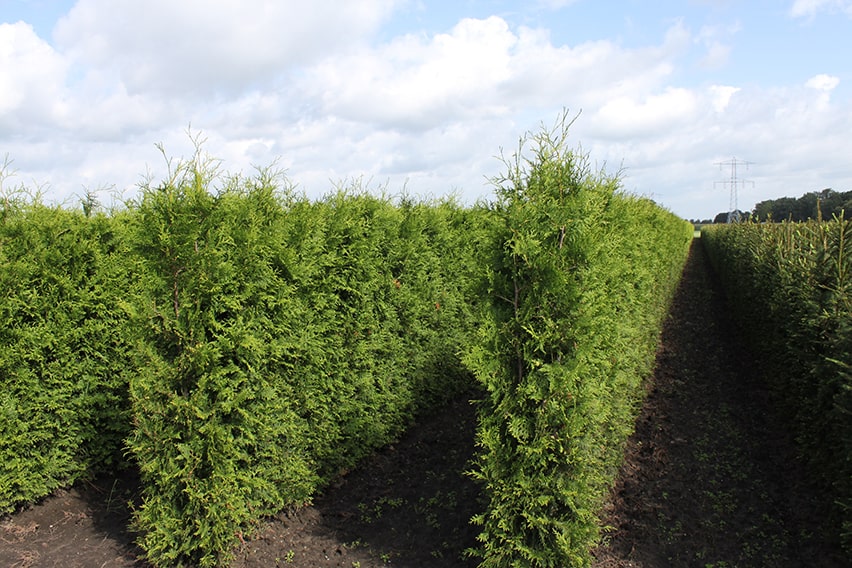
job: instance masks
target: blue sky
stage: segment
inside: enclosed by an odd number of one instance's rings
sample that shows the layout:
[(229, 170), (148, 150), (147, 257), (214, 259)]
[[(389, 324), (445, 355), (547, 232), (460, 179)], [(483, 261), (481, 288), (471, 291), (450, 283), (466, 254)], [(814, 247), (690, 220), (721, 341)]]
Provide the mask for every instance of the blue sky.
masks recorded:
[(621, 168), (624, 190), (651, 197), (684, 218), (708, 218), (729, 208), (729, 192), (719, 182), (730, 175), (715, 164), (735, 157), (753, 162), (740, 176), (754, 182), (740, 187), (738, 206), (747, 210), (760, 200), (824, 189), (852, 190), (852, 39), (852, 0), (619, 0), (463, 0), (442, 2), (423, 0), (147, 0), (143, 2), (108, 0), (0, 0), (0, 156), (12, 160), (0, 190), (37, 187), (47, 200), (73, 205), (84, 190), (97, 191), (106, 203), (115, 196), (132, 197), (142, 179), (165, 175), (165, 164), (155, 145), (161, 143), (169, 155), (179, 157), (191, 153), (188, 128), (207, 139), (204, 148), (233, 173), (277, 162), (306, 194), (317, 197), (353, 180), (389, 191), (434, 196), (452, 193), (469, 202), (492, 194), (487, 180), (505, 168), (494, 156), (503, 148), (514, 149), (522, 133), (554, 122), (563, 109), (582, 113), (572, 128), (574, 143), (613, 173)]

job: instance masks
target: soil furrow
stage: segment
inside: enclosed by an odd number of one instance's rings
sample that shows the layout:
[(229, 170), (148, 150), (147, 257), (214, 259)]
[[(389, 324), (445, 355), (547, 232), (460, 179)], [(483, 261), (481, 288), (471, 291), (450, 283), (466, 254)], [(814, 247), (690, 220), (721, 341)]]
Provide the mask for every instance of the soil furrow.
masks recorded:
[(795, 457), (795, 445), (782, 419), (774, 412), (769, 393), (737, 331), (699, 239), (695, 240), (662, 335), (654, 375), (649, 382), (648, 396), (626, 450), (625, 459), (603, 522), (608, 527), (603, 545), (595, 551), (595, 568), (679, 566), (716, 567), (829, 567), (846, 565), (823, 520), (827, 496), (821, 496)]
[[(699, 240), (695, 241), (662, 335), (654, 376), (648, 380), (648, 393), (603, 520), (607, 527), (603, 544), (594, 551), (594, 568), (693, 566), (706, 568), (739, 567), (837, 567), (846, 565), (822, 513), (827, 505), (795, 458), (795, 447), (783, 421), (773, 413), (770, 397), (736, 331)], [(257, 534), (238, 549), (234, 568), (263, 567), (473, 567), (478, 562), (464, 555), (464, 549), (474, 546), (477, 529), (467, 522), (483, 506), (477, 486), (464, 473), (473, 454), (475, 415), (467, 396), (422, 420), (395, 444), (380, 451), (316, 498), (314, 505), (270, 519)], [(129, 515), (127, 504), (137, 488), (133, 479), (109, 479), (64, 490), (17, 514), (0, 519), (0, 566), (145, 567), (126, 528)]]

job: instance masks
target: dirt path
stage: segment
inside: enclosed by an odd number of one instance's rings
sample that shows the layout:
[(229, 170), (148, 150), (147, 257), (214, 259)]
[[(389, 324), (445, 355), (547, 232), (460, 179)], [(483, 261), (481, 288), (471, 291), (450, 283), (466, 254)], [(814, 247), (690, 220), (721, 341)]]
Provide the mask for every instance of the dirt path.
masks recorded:
[(794, 446), (780, 419), (771, 410), (770, 398), (753, 369), (753, 364), (734, 327), (717, 281), (712, 273), (700, 240), (695, 241), (663, 333), (654, 378), (627, 452), (604, 524), (611, 527), (604, 544), (596, 552), (595, 568), (681, 566), (709, 568), (736, 567), (838, 567), (848, 565), (840, 559), (838, 546), (829, 539), (830, 527), (822, 526), (826, 503), (816, 498), (807, 476), (794, 459)]
[(464, 554), (466, 549), (475, 546), (478, 530), (469, 523), (470, 518), (482, 509), (478, 487), (466, 474), (474, 453), (475, 410), (468, 397), (462, 397), (439, 412), (425, 417), (395, 444), (380, 451), (317, 498), (313, 506), (282, 515), (268, 523), (264, 531), (241, 549), (233, 568), (263, 568), (274, 566), (301, 568), (332, 567), (359, 568), (394, 566), (412, 568), (475, 567), (478, 563)]
[[(698, 240), (693, 248), (663, 336), (653, 380), (603, 523), (610, 526), (604, 544), (595, 551), (595, 568), (694, 566), (705, 568), (740, 567), (845, 567), (822, 522), (823, 503), (813, 497), (805, 474), (794, 462), (791, 442), (771, 412), (767, 394), (749, 371), (751, 360), (739, 344)], [(233, 568), (264, 567), (472, 567), (478, 564), (463, 553), (474, 544), (477, 531), (467, 520), (482, 508), (478, 488), (463, 474), (473, 453), (474, 411), (466, 396), (421, 422), (394, 445), (379, 452), (316, 499), (315, 505), (270, 519), (256, 537), (239, 548)], [(17, 515), (0, 518), (0, 567), (146, 567), (125, 528), (129, 514), (126, 504), (135, 494), (133, 479), (104, 480), (61, 491)]]
[[(467, 521), (482, 508), (478, 486), (466, 475), (474, 450), (475, 411), (469, 396), (458, 399), (434, 414), (425, 417), (395, 444), (379, 451), (316, 498), (312, 506), (283, 513), (267, 521), (256, 536), (239, 547), (232, 568), (305, 568), (328, 567), (362, 568), (396, 566), (413, 568), (474, 567), (478, 563), (465, 555), (465, 550), (476, 545), (477, 529)], [(148, 563), (137, 559), (140, 553), (126, 529), (130, 514), (127, 503), (135, 499), (139, 483), (131, 479), (103, 479), (62, 490), (16, 515), (0, 518), (0, 568), (54, 567), (59, 568), (150, 568)]]

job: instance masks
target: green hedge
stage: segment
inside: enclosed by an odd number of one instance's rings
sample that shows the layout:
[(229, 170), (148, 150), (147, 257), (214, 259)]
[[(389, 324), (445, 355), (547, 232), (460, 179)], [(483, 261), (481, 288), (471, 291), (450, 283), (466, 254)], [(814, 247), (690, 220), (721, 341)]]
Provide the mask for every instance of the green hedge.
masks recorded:
[(478, 442), (482, 449), (476, 472), (490, 501), (487, 510), (475, 519), (483, 528), (477, 553), (488, 567), (530, 566), (555, 568), (588, 564), (590, 547), (598, 536), (597, 515), (614, 477), (643, 392), (642, 382), (652, 369), (659, 331), (688, 252), (693, 227), (648, 201), (618, 193), (618, 179), (591, 170), (586, 157), (566, 148), (567, 126), (552, 132), (544, 131), (521, 143), (532, 143), (532, 156), (509, 162), (506, 178), (497, 180), (498, 199), (492, 211), (501, 222), (495, 233), (490, 282), (494, 320), (466, 361), (488, 391), (481, 406)]
[(800, 446), (802, 457), (810, 464), (813, 476), (834, 494), (837, 505), (832, 513), (846, 551), (852, 552), (852, 222), (841, 218), (826, 222), (766, 224), (740, 224), (705, 227), (702, 231), (702, 240), (722, 281), (737, 320), (744, 330), (757, 357), (755, 364), (772, 388), (782, 412), (789, 417)]
[(417, 412), (471, 387), (472, 381), (458, 357), (477, 322), (475, 246), (481, 238), (483, 215), (448, 202), (428, 204), (404, 200), (399, 206), (359, 191), (341, 191), (315, 203), (277, 190), (275, 177), (264, 173), (253, 179), (217, 180), (196, 160), (182, 165), (171, 182), (145, 189), (136, 211), (134, 241), (148, 275), (146, 365), (131, 381), (134, 431), (129, 445), (142, 471), (144, 502), (135, 517), (149, 558), (158, 565), (192, 564), (211, 566), (224, 562), (241, 534), (252, 529), (261, 516), (310, 499), (315, 489), (374, 449), (395, 439)]
[(124, 300), (132, 291), (133, 273), (120, 232), (122, 220), (101, 215), (87, 217), (80, 213), (34, 203), (5, 205), (0, 220), (0, 424), (0, 512), (9, 512), (17, 505), (43, 496), (55, 489), (122, 461), (123, 441), (130, 430), (127, 385), (134, 366), (132, 341), (128, 339), (127, 324), (132, 306)]
[(473, 256), (477, 235), (462, 233), (462, 224), (474, 219), (477, 213), (461, 209), (453, 203), (392, 205), (388, 200), (361, 194), (338, 193), (314, 204), (300, 203), (291, 212), (289, 249), (296, 252), (298, 293), (312, 310), (311, 322), (319, 341), (312, 353), (313, 360), (298, 369), (300, 405), (306, 411), (310, 441), (324, 478), (350, 466), (367, 451), (388, 441), (410, 422), (414, 411), (455, 394), (471, 383), (459, 361), (458, 353), (476, 322), (471, 316), (477, 303), (471, 283), (477, 264)]
[(84, 475), (118, 464), (124, 450), (141, 471), (143, 500), (133, 517), (142, 545), (153, 564), (211, 566), (226, 563), (235, 544), (265, 515), (308, 501), (318, 488), (378, 447), (393, 440), (417, 415), (480, 384), (486, 391), (480, 414), (479, 442), (482, 450), (474, 475), (482, 481), (491, 503), (477, 521), (483, 525), (481, 554), (484, 566), (562, 566), (582, 564), (597, 533), (595, 514), (615, 473), (653, 357), (660, 326), (685, 258), (692, 227), (647, 200), (620, 194), (617, 178), (590, 171), (586, 157), (564, 149), (565, 133), (538, 135), (533, 159), (512, 164), (493, 204), (462, 207), (450, 199), (430, 202), (374, 196), (354, 186), (313, 202), (295, 193), (274, 171), (262, 170), (250, 178), (221, 176), (202, 153), (176, 165), (162, 184), (143, 186), (139, 200), (110, 215), (96, 214), (87, 200), (83, 213), (17, 202), (4, 204), (0, 218), (0, 374), (6, 387), (0, 393), (0, 509), (7, 510)]

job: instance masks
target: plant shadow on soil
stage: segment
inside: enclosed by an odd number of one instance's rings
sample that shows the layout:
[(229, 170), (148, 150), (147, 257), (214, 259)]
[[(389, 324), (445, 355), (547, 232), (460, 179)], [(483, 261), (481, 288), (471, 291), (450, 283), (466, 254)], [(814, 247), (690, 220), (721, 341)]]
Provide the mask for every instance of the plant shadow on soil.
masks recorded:
[(135, 537), (128, 528), (131, 515), (131, 501), (137, 501), (139, 486), (138, 476), (132, 471), (126, 471), (120, 477), (107, 476), (79, 482), (72, 487), (58, 490), (49, 496), (10, 515), (0, 516), (0, 566), (13, 568), (50, 567), (111, 567), (116, 568), (145, 567), (149, 564), (141, 560), (142, 550), (134, 544)]
[(474, 451), (476, 412), (469, 395), (461, 397), (429, 415), (424, 416), (395, 443), (381, 449), (354, 470), (342, 476), (315, 499), (313, 505), (278, 515), (253, 539), (240, 548), (233, 567), (289, 566), (303, 568), (320, 566), (353, 567), (395, 566), (400, 567), (475, 567), (479, 562), (465, 555), (465, 550), (476, 545), (477, 530), (469, 520), (482, 509), (480, 488), (465, 472), (470, 469)]
[[(315, 498), (313, 505), (287, 511), (264, 521), (255, 535), (238, 546), (231, 568), (288, 566), (294, 568), (325, 566), (360, 568), (386, 566), (409, 567), (473, 567), (479, 563), (464, 553), (476, 544), (477, 529), (469, 520), (482, 509), (481, 491), (468, 474), (474, 453), (476, 412), (469, 393), (424, 416), (396, 442), (378, 451), (353, 470), (340, 477)], [(138, 503), (139, 479), (131, 471), (118, 478), (105, 477), (75, 484), (13, 514), (0, 517), (0, 566), (12, 568), (54, 567), (149, 568), (128, 527), (133, 502)]]
[(605, 528), (603, 544), (594, 551), (594, 568), (681, 566), (709, 568), (752, 567), (840, 567), (849, 565), (838, 544), (836, 526), (831, 526), (825, 513), (830, 509), (831, 495), (811, 482), (811, 478), (796, 456), (797, 450), (784, 418), (774, 410), (772, 395), (731, 318), (723, 292), (700, 239), (695, 239), (658, 346), (655, 372), (647, 384), (648, 392), (633, 435), (628, 441), (621, 470), (601, 520)]
[[(625, 458), (602, 520), (605, 527), (603, 544), (593, 551), (595, 568), (721, 567), (847, 567), (824, 514), (829, 497), (810, 485), (808, 475), (795, 459), (795, 447), (780, 418), (773, 413), (770, 394), (751, 370), (751, 358), (742, 346), (700, 242), (696, 238), (661, 338), (654, 375), (649, 379), (647, 397), (625, 452)], [(476, 545), (477, 528), (468, 521), (484, 507), (479, 487), (466, 473), (475, 450), (475, 409), (468, 394), (421, 418), (395, 443), (380, 450), (317, 496), (313, 505), (285, 512), (265, 521), (255, 535), (237, 548), (232, 568), (266, 567), (474, 567), (479, 561), (463, 553)], [(138, 495), (138, 480), (128, 474), (118, 480), (103, 478), (62, 490), (16, 514), (0, 517), (0, 566), (14, 568), (47, 567), (147, 568), (128, 531), (129, 503)]]

